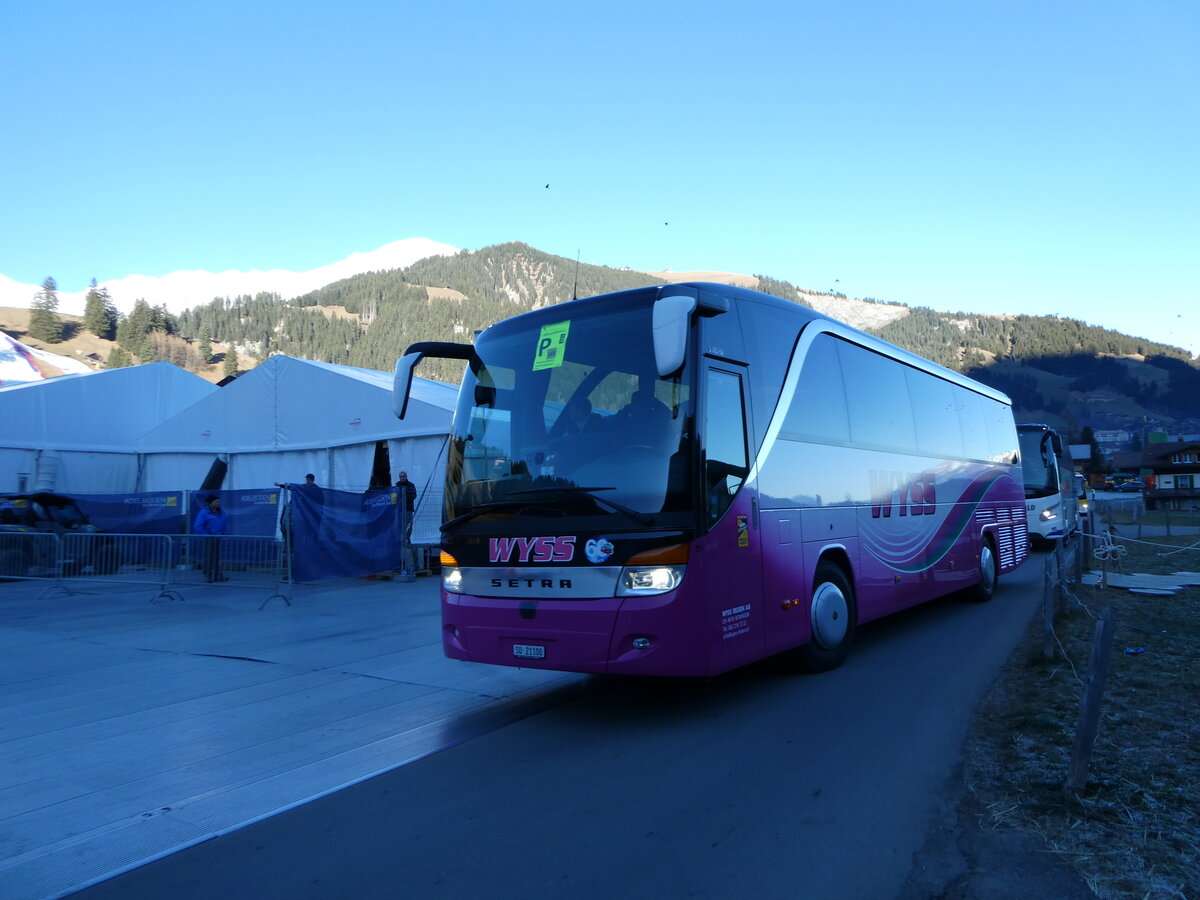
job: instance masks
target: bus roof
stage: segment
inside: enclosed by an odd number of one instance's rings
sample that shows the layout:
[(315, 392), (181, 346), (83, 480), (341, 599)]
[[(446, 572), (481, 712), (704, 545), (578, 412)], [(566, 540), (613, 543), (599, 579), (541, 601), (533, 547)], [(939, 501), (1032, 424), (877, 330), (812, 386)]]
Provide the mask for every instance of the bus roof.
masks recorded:
[(530, 324), (571, 314), (572, 308), (589, 307), (598, 302), (624, 299), (633, 300), (640, 295), (646, 295), (646, 302), (662, 297), (681, 295), (699, 297), (702, 293), (724, 298), (740, 304), (753, 303), (772, 306), (786, 311), (805, 322), (820, 321), (834, 324), (863, 346), (1011, 406), (1011, 399), (1002, 392), (884, 340), (799, 303), (758, 291), (727, 284), (697, 281), (668, 283), (575, 299), (517, 315), (494, 324), (486, 330), (511, 322), (530, 320)]

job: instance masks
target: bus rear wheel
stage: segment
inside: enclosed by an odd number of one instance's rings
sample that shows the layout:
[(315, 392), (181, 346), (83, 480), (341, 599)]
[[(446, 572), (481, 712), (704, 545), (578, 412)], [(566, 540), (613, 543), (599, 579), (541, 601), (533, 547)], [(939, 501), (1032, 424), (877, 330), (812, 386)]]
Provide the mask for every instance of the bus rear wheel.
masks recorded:
[(979, 557), (979, 581), (972, 589), (972, 597), (978, 602), (988, 602), (994, 594), (998, 578), (997, 562), (991, 537), (985, 537), (982, 542)]
[(817, 565), (810, 605), (811, 640), (796, 650), (801, 666), (807, 671), (822, 672), (837, 668), (846, 658), (855, 633), (857, 612), (854, 591), (847, 576), (841, 567), (829, 560), (823, 560)]

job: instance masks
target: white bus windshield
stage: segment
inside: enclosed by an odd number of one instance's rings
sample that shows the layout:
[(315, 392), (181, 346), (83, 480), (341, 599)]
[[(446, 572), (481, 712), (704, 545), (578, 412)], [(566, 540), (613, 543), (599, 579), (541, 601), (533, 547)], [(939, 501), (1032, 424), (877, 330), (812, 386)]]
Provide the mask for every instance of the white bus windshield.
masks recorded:
[(572, 305), (503, 322), (481, 335), (460, 394), (448, 463), (446, 526), (532, 516), (599, 516), (624, 518), (631, 525), (662, 524), (663, 517), (688, 514), (691, 507), (690, 472), (691, 397), (688, 365), (666, 380), (657, 375), (652, 341), (650, 304), (633, 301), (589, 314)]
[(1023, 427), (1018, 429), (1026, 499), (1050, 496), (1059, 492), (1059, 462), (1055, 454), (1052, 439), (1052, 433), (1047, 429), (1027, 430)]

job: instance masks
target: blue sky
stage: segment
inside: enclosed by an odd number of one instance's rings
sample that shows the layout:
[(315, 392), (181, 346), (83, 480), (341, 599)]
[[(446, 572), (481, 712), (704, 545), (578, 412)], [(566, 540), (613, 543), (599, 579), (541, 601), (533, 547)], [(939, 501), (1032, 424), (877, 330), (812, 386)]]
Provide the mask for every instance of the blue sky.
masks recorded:
[(424, 237), (470, 249), (513, 240), (584, 262), (644, 269), (708, 269), (768, 275), (805, 287), (947, 310), (1049, 314), (1077, 318), (1200, 352), (1200, 5), (1193, 2), (827, 3), (475, 3), (338, 2), (322, 6), (214, 0), (201, 4), (0, 1), (0, 274), (29, 284), (53, 275), (64, 292), (131, 274), (160, 276), (179, 269), (311, 269), (402, 238)]

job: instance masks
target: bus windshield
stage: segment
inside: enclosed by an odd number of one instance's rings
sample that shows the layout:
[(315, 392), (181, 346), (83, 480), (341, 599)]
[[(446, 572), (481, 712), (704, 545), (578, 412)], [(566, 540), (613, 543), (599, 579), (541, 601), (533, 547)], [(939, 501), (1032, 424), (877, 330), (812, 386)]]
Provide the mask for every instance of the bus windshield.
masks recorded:
[(1050, 496), (1059, 492), (1058, 461), (1055, 455), (1050, 432), (1044, 429), (1026, 430), (1019, 430), (1019, 439), (1026, 499)]
[(591, 314), (564, 307), (519, 317), (491, 328), (479, 338), (460, 393), (448, 459), (445, 531), (484, 521), (494, 530), (498, 521), (520, 520), (513, 525), (528, 526), (530, 517), (596, 516), (630, 526), (690, 522), (692, 505), (689, 476), (692, 411), (688, 364), (670, 378), (659, 378), (654, 363), (650, 302), (633, 299)]

